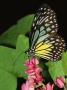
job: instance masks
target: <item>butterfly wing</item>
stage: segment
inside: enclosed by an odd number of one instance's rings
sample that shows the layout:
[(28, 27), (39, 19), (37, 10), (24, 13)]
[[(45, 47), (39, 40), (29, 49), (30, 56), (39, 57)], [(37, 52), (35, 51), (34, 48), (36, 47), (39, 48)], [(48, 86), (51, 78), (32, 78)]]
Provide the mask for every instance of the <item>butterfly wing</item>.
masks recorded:
[(55, 35), (57, 33), (58, 27), (56, 15), (53, 9), (52, 11), (52, 8), (49, 8), (51, 7), (46, 4), (42, 5), (41, 7), (37, 12), (34, 17), (32, 27), (32, 31), (35, 30), (41, 30), (39, 31), (43, 30), (47, 31), (45, 32), (53, 35)]
[[(58, 26), (55, 12), (53, 12), (55, 11), (51, 9), (50, 6), (49, 6), (46, 4), (42, 5), (41, 7), (37, 12), (34, 17), (32, 26), (31, 31), (30, 37), (29, 40), (30, 45), (29, 43), (30, 46), (28, 47), (33, 47), (34, 46), (36, 41), (37, 41), (37, 39), (41, 37), (41, 38), (47, 37), (51, 36), (49, 37), (56, 35), (56, 34), (58, 30)], [(40, 39), (41, 41), (43, 40), (41, 39)], [(44, 35), (45, 35), (46, 36), (44, 36)], [(42, 36), (43, 36), (43, 37), (42, 37)]]
[(60, 59), (61, 55), (64, 50), (65, 46), (64, 40), (59, 36), (57, 34), (57, 36), (46, 39), (46, 41), (43, 41), (38, 44), (36, 42), (35, 48), (34, 46), (35, 50), (35, 55), (48, 60), (53, 60), (54, 61)]
[(42, 30), (44, 31), (36, 30), (32, 33), (32, 36), (30, 38), (31, 42), (30, 40), (31, 43), (30, 46), (30, 49), (33, 49), (36, 43), (38, 44), (43, 41), (50, 37), (51, 36), (47, 33), (45, 32), (47, 31)]

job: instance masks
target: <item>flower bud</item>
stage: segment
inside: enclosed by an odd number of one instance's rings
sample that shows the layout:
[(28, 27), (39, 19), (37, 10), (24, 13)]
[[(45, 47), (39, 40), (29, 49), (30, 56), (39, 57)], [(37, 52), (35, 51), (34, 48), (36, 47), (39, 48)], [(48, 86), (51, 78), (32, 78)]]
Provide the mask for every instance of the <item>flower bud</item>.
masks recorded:
[(49, 83), (47, 83), (45, 87), (45, 90), (53, 90), (54, 85)]
[(57, 77), (55, 83), (59, 88), (63, 88), (64, 87), (64, 83), (65, 81), (64, 77), (60, 76), (61, 77)]

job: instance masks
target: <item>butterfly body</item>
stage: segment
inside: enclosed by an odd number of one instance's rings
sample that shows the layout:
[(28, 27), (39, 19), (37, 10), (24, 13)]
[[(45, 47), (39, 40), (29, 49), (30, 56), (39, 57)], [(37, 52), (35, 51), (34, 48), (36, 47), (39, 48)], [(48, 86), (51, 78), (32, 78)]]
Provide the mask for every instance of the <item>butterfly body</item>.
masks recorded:
[(57, 34), (58, 28), (58, 26), (55, 12), (47, 5), (43, 5), (37, 12), (34, 17), (32, 26), (32, 30), (30, 35), (29, 42), (30, 46), (29, 47), (28, 54), (31, 56), (37, 56), (45, 59), (48, 60), (56, 61), (56, 60), (60, 59), (61, 56), (63, 51), (64, 51), (65, 47), (65, 44), (64, 39)]

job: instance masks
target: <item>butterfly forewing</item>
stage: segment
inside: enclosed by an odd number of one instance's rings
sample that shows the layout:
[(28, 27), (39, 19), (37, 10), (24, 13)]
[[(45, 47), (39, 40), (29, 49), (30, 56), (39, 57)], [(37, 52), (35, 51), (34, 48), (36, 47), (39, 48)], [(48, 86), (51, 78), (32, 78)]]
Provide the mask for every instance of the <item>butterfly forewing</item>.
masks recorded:
[(33, 23), (32, 26), (32, 30), (37, 30), (37, 29), (41, 31), (42, 30), (43, 32), (43, 29), (46, 33), (53, 34), (53, 35), (57, 33), (58, 27), (56, 15), (54, 11), (55, 10), (52, 10), (49, 6), (45, 4), (46, 5), (42, 5), (42, 6), (37, 12), (34, 17)]

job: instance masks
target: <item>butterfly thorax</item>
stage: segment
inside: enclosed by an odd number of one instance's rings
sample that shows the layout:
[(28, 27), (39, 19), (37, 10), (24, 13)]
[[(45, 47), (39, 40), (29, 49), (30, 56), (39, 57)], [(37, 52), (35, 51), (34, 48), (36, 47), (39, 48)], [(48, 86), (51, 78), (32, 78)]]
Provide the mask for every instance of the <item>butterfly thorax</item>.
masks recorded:
[(34, 49), (28, 49), (27, 54), (30, 56), (35, 56), (35, 52)]

